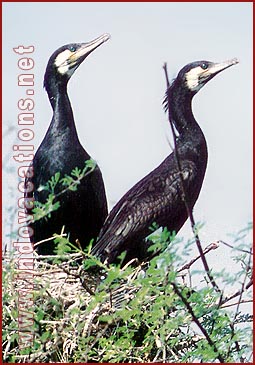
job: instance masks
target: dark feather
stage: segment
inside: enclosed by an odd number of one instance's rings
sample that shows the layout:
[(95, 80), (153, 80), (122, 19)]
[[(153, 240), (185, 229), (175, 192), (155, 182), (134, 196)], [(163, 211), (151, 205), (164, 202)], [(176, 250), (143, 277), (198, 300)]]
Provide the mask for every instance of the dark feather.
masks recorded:
[[(202, 186), (207, 164), (207, 148), (204, 136), (192, 113), (191, 102), (196, 92), (219, 72), (219, 66), (210, 62), (200, 61), (185, 66), (180, 72), (167, 91), (163, 104), (165, 111), (169, 111), (169, 119), (173, 124), (178, 133), (178, 137), (176, 141), (176, 150), (172, 153), (154, 170), (131, 188), (120, 200), (112, 210), (106, 220), (91, 254), (98, 256), (102, 262), (106, 261), (108, 263), (116, 262), (117, 258), (122, 252), (127, 251), (126, 261), (134, 258), (143, 259), (148, 256), (146, 238), (150, 233), (149, 227), (155, 222), (160, 226), (167, 227), (169, 231), (177, 233), (181, 228), (187, 219), (188, 215), (186, 203), (192, 210), (197, 200)], [(234, 60), (221, 65), (222, 70), (237, 62)], [(195, 78), (200, 84), (186, 82), (188, 77)], [(177, 166), (176, 154), (180, 163), (180, 172)], [(185, 192), (185, 203), (184, 199), (183, 188)], [(190, 69), (194, 69), (190, 75)]]

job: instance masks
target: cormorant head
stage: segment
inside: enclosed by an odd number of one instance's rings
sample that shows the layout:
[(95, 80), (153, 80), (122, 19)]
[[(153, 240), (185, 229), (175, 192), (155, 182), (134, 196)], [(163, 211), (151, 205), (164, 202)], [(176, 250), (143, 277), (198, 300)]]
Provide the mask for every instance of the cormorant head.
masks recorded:
[(51, 82), (58, 82), (66, 84), (74, 72), (90, 53), (110, 38), (109, 34), (106, 33), (90, 42), (86, 43), (78, 43), (68, 44), (61, 47), (55, 51), (49, 59), (44, 78), (44, 85), (47, 91), (49, 86), (50, 86)]
[(208, 61), (199, 61), (191, 63), (182, 68), (178, 75), (176, 79), (177, 80), (182, 83), (184, 83), (184, 87), (190, 92), (194, 95), (196, 93), (210, 80), (216, 75), (227, 68), (238, 63), (238, 60), (236, 58), (220, 63), (215, 63)]

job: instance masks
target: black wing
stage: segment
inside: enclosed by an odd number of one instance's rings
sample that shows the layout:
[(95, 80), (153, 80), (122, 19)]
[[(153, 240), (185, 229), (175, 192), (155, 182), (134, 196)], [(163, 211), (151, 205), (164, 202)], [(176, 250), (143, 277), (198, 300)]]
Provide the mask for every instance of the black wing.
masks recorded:
[[(154, 221), (161, 226), (167, 226), (171, 230), (178, 231), (181, 227), (187, 218), (187, 213), (183, 200), (180, 179), (180, 174), (177, 169), (173, 154), (171, 154), (158, 167), (139, 182), (125, 194), (113, 209), (106, 220), (104, 225), (99, 235), (98, 240), (95, 246), (92, 250), (92, 254), (96, 255), (103, 261), (112, 262), (123, 250), (128, 249), (128, 245), (132, 246), (132, 242), (142, 241), (150, 232), (149, 228)], [(193, 185), (197, 175), (196, 166), (192, 161), (182, 161), (182, 174), (185, 185), (185, 189), (188, 193), (191, 189), (189, 187)]]

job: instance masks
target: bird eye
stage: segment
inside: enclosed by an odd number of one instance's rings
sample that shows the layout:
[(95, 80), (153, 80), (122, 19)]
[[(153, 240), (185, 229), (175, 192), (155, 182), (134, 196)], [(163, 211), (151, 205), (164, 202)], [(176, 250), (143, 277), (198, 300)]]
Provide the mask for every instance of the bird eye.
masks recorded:
[(206, 63), (202, 63), (201, 67), (204, 71), (205, 70), (208, 68), (208, 64)]
[(76, 51), (76, 47), (74, 46), (70, 46), (69, 49), (71, 52), (75, 52)]

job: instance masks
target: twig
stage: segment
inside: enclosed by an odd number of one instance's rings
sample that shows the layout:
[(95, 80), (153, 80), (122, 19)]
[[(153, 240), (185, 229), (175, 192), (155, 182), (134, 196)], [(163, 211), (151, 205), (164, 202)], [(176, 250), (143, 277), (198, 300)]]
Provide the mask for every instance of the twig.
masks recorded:
[(82, 332), (82, 336), (84, 337), (88, 337), (89, 336), (91, 331), (90, 329), (91, 323), (92, 325), (93, 320), (97, 314), (100, 309), (100, 304), (97, 304), (95, 308), (91, 310), (85, 322), (84, 327)]
[[(239, 290), (230, 296), (225, 298), (221, 300), (220, 305), (221, 306), (227, 302), (238, 296), (240, 296), (240, 295), (242, 291), (242, 289)], [(253, 278), (251, 278), (249, 282), (248, 283), (247, 285), (246, 283), (245, 290), (246, 290), (250, 288), (253, 284)]]
[(54, 199), (58, 197), (63, 194), (69, 190), (71, 190), (70, 188), (74, 187), (78, 185), (77, 183), (79, 182), (79, 184), (81, 180), (90, 174), (94, 171), (97, 165), (94, 166), (88, 171), (84, 173), (85, 174), (79, 177), (70, 184), (69, 186), (58, 193), (56, 194), (54, 194)]
[[(177, 167), (179, 172), (180, 182), (183, 198), (184, 203), (191, 223), (191, 227), (195, 238), (196, 243), (202, 262), (208, 277), (212, 285), (217, 292), (221, 292), (212, 275), (211, 275), (209, 267), (205, 257), (199, 237), (197, 232), (195, 228), (195, 222), (193, 214), (188, 204), (187, 195), (185, 191), (183, 177), (181, 169), (180, 159), (179, 158), (177, 146), (177, 138), (174, 127), (172, 118), (170, 112), (170, 107), (168, 107), (168, 117), (170, 124), (174, 140), (174, 151)], [(170, 86), (167, 69), (167, 65), (166, 62), (163, 66), (163, 67), (165, 74), (167, 86), (167, 90)], [(170, 104), (169, 102), (168, 93), (167, 95), (168, 105)]]
[(253, 255), (253, 252), (251, 251), (246, 250), (234, 247), (234, 246), (225, 242), (221, 240), (218, 241), (218, 242), (223, 244), (231, 248), (244, 253), (249, 253), (247, 254)]
[(192, 318), (192, 319), (196, 324), (205, 337), (208, 343), (213, 349), (216, 354), (217, 352), (217, 356), (218, 360), (222, 363), (225, 363), (225, 360), (219, 352), (215, 344), (210, 337), (206, 330), (202, 325), (199, 320), (194, 313), (192, 308), (187, 300), (182, 294), (179, 290), (176, 284), (177, 283), (171, 282), (171, 284), (173, 287), (174, 291), (179, 297), (180, 298), (190, 314)]
[(88, 361), (87, 354), (89, 350), (93, 349), (96, 344), (99, 340), (99, 339), (103, 337), (103, 336), (106, 332), (110, 326), (110, 325), (108, 322), (103, 329), (99, 332), (98, 333), (95, 339), (90, 346), (90, 348), (87, 347), (87, 350), (85, 351), (84, 358), (87, 363)]
[[(187, 263), (179, 269), (178, 268), (177, 272), (180, 272), (186, 269), (190, 269), (190, 267), (201, 257), (200, 255), (198, 256), (193, 259), (188, 263)], [(203, 252), (204, 254), (205, 255), (212, 250), (214, 250), (218, 248), (220, 246), (216, 243), (212, 243), (206, 247)]]
[[(245, 289), (245, 283), (248, 276), (249, 271), (251, 262), (251, 252), (249, 258), (247, 265), (243, 282), (241, 286), (238, 302), (236, 308), (235, 314), (231, 323), (230, 324), (231, 332), (232, 330), (231, 340), (234, 338), (235, 334), (235, 321), (237, 317), (239, 312), (239, 308), (241, 303), (243, 294)], [(240, 348), (239, 344), (237, 340), (234, 341), (236, 347), (237, 353), (240, 353)], [(228, 353), (228, 357), (229, 355), (231, 350), (231, 346), (229, 346)], [(243, 358), (241, 355), (240, 361), (243, 362)]]
[(244, 300), (243, 298), (243, 300), (230, 304), (222, 305), (221, 308), (225, 308), (235, 306), (237, 306), (239, 302), (239, 304), (253, 303), (253, 300), (251, 299)]
[(242, 296), (244, 292), (245, 288), (245, 284), (249, 273), (251, 261), (251, 254), (249, 257), (248, 263), (246, 267), (246, 270), (243, 282), (241, 288), (239, 298), (239, 302), (237, 306), (235, 315), (233, 321), (233, 323), (236, 318), (238, 314), (239, 310), (240, 303), (242, 299)]
[(46, 239), (44, 239), (35, 243), (34, 246), (35, 247), (36, 247), (40, 244), (45, 242), (50, 241), (58, 237), (64, 237), (68, 235), (65, 233), (60, 233), (62, 234), (57, 234), (54, 236), (50, 237)]
[[(89, 171), (85, 172), (84, 173), (83, 175), (74, 180), (74, 178), (70, 185), (59, 192), (55, 194), (53, 188), (53, 198), (52, 203), (57, 198), (65, 193), (70, 190), (72, 191), (72, 188), (77, 186), (81, 181), (84, 178), (90, 174), (96, 169), (97, 165), (96, 163), (95, 166), (91, 167)], [(44, 212), (44, 216), (43, 214), (39, 219), (33, 219), (33, 213), (32, 216), (32, 220), (28, 219), (28, 223), (33, 223), (46, 217), (52, 212), (52, 210), (49, 212)], [(47, 190), (49, 191), (50, 189), (48, 188)]]
[(79, 240), (80, 239), (76, 239), (75, 242), (77, 245), (77, 246), (81, 252), (83, 259), (87, 258), (86, 257), (85, 252), (84, 254), (83, 249)]

